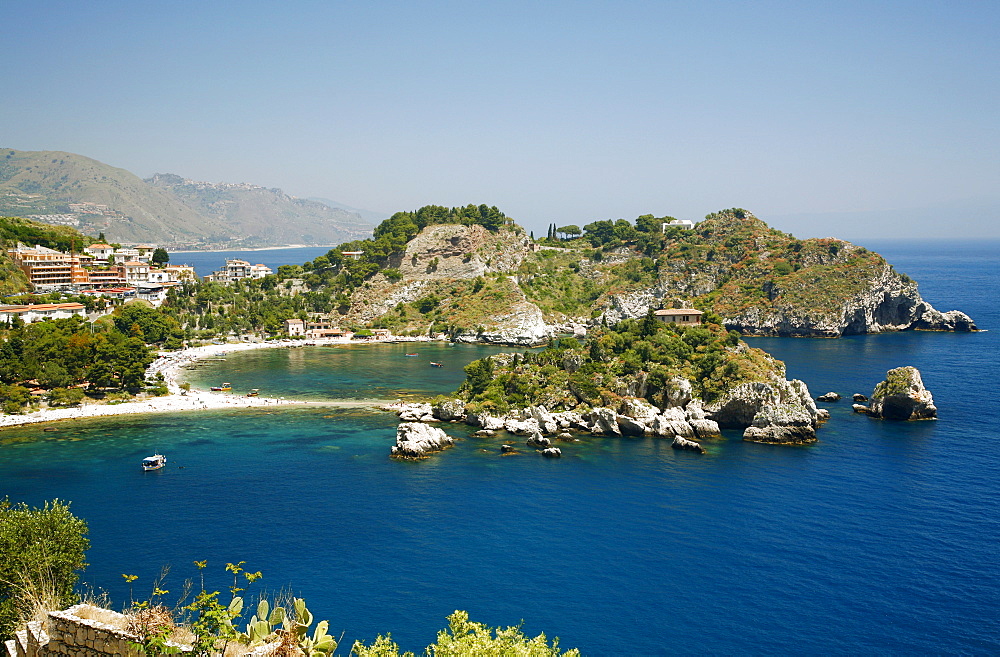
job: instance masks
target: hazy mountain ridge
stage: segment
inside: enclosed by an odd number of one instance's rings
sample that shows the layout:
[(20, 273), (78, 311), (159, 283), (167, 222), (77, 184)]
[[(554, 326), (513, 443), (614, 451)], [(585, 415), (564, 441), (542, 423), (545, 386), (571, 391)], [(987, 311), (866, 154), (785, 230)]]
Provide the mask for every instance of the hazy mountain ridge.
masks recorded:
[(203, 215), (230, 225), (241, 225), (244, 236), (264, 242), (259, 245), (308, 244), (334, 244), (365, 237), (371, 233), (372, 226), (357, 214), (314, 201), (294, 197), (276, 188), (268, 188), (248, 183), (214, 183), (189, 180), (173, 174), (156, 174), (144, 181), (154, 187), (169, 191), (184, 204)]
[(49, 223), (69, 225), (91, 236), (103, 232), (108, 240), (120, 242), (151, 242), (175, 248), (242, 247), (281, 246), (291, 244), (334, 244), (370, 234), (371, 225), (355, 213), (335, 209), (321, 203), (295, 198), (279, 190), (246, 183), (209, 183), (192, 181), (172, 174), (158, 174), (147, 180), (84, 156), (56, 151), (20, 151), (3, 148), (0, 152), (0, 214), (30, 217)]

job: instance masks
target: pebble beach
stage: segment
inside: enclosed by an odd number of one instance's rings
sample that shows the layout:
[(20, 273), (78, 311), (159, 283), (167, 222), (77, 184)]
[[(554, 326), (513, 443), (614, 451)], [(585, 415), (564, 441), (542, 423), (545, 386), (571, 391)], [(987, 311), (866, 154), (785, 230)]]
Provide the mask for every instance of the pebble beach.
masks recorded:
[[(336, 400), (320, 401), (289, 400), (284, 398), (248, 397), (228, 392), (217, 392), (192, 389), (186, 392), (180, 387), (179, 378), (183, 367), (200, 359), (220, 357), (234, 352), (269, 348), (290, 348), (302, 346), (301, 342), (281, 341), (209, 345), (190, 348), (174, 352), (162, 352), (147, 370), (147, 379), (162, 374), (169, 391), (167, 395), (120, 403), (85, 403), (76, 407), (40, 410), (23, 414), (0, 414), (0, 428), (7, 427), (97, 417), (152, 413), (239, 408), (254, 408), (284, 406), (360, 406), (371, 405), (365, 402)], [(309, 343), (327, 345), (352, 343), (349, 338), (323, 338)]]

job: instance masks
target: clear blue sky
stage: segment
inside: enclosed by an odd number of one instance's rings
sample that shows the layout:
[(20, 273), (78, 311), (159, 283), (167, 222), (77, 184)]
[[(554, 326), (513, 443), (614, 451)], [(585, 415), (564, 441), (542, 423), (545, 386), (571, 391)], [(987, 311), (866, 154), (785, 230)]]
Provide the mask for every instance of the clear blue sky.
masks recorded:
[(64, 2), (8, 0), (0, 4), (4, 46), (0, 76), (6, 97), (0, 108), (0, 146), (26, 150), (62, 150), (82, 154), (145, 176), (161, 171), (213, 182), (251, 182), (387, 213), (428, 204), (488, 203), (541, 235), (550, 221), (561, 225), (652, 214), (697, 219), (714, 210), (744, 206), (775, 226), (801, 236), (1000, 236), (1000, 2), (419, 2)]

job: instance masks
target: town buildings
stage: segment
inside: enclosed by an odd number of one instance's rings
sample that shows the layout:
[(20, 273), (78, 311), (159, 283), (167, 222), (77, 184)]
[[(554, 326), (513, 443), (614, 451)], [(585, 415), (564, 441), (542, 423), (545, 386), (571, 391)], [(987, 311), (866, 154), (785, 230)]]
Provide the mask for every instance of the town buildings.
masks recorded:
[(225, 265), (219, 270), (205, 277), (205, 280), (219, 283), (228, 284), (240, 280), (248, 278), (253, 279), (261, 279), (268, 275), (273, 274), (273, 270), (262, 264), (251, 264), (247, 261), (239, 259), (227, 259)]
[[(68, 290), (80, 291), (101, 288), (133, 287), (145, 283), (153, 283), (163, 286), (175, 285), (185, 281), (193, 281), (198, 279), (194, 270), (191, 266), (173, 265), (158, 269), (151, 265), (151, 255), (155, 247), (151, 245), (140, 245), (132, 249), (122, 250), (103, 244), (93, 245), (84, 249), (84, 253), (66, 253), (45, 247), (20, 244), (8, 250), (9, 257), (25, 274), (33, 289), (37, 291)], [(135, 259), (116, 261), (116, 256), (125, 253), (134, 254)]]

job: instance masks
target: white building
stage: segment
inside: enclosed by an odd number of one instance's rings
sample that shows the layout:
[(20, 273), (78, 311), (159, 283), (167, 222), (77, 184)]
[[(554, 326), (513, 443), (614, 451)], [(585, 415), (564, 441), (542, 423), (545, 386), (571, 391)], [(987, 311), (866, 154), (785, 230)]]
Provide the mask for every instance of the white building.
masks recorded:
[(71, 317), (75, 315), (86, 316), (85, 305), (78, 303), (58, 303), (56, 304), (44, 304), (9, 306), (0, 306), (0, 321), (9, 322), (16, 316), (20, 318), (25, 324), (45, 319), (59, 319)]
[(684, 219), (674, 219), (672, 221), (662, 224), (664, 233), (667, 227), (677, 227), (690, 230), (693, 230), (696, 224), (692, 221)]
[(230, 283), (247, 278), (256, 279), (261, 279), (268, 275), (273, 274), (273, 271), (265, 265), (261, 264), (251, 265), (248, 261), (237, 259), (227, 259), (224, 267), (210, 275), (205, 277), (208, 281), (223, 283)]
[(124, 268), (126, 276), (126, 282), (131, 285), (141, 282), (148, 282), (149, 272), (151, 268), (149, 264), (138, 261), (127, 261), (122, 264)]

